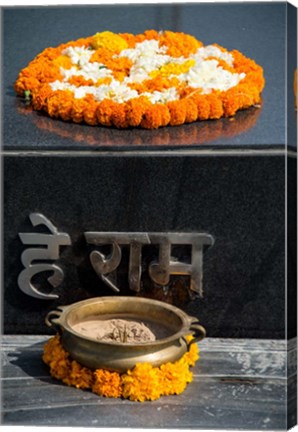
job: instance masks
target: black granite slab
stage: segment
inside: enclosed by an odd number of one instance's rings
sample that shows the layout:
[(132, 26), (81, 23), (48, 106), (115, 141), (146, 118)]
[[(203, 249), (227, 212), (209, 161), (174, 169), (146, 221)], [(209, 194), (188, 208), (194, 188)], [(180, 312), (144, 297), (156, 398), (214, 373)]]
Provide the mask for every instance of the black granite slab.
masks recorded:
[[(188, 145), (192, 148), (210, 147), (272, 147), (285, 145), (286, 122), (285, 115), (286, 104), (285, 99), (286, 42), (287, 35), (286, 14), (294, 17), (294, 9), (289, 9), (286, 2), (257, 2), (253, 3), (176, 4), (77, 6), (49, 7), (5, 7), (2, 12), (3, 16), (3, 144), (5, 149), (116, 149), (139, 149), (184, 148)], [(127, 32), (138, 33), (150, 28), (180, 31), (192, 34), (205, 44), (218, 43), (230, 50), (237, 49), (263, 66), (266, 80), (261, 109), (251, 109), (244, 113), (238, 113), (232, 122), (228, 120), (210, 121), (176, 127), (167, 127), (156, 131), (136, 130), (121, 131), (114, 129), (84, 125), (67, 124), (28, 110), (14, 93), (13, 84), (20, 70), (41, 51), (48, 46), (55, 46), (61, 43), (108, 29), (115, 32)], [(287, 111), (289, 116), (295, 117), (294, 107)], [(291, 19), (291, 25), (295, 27), (295, 20)], [(292, 139), (289, 145), (296, 146)]]
[[(44, 323), (44, 316), (58, 305), (71, 303), (85, 298), (103, 295), (116, 295), (97, 276), (90, 264), (88, 250), (83, 235), (84, 231), (183, 232), (207, 232), (215, 237), (215, 245), (204, 254), (203, 272), (204, 298), (191, 299), (184, 291), (175, 292), (175, 285), (167, 291), (144, 286), (140, 294), (176, 304), (190, 314), (199, 317), (206, 328), (209, 336), (236, 337), (285, 338), (285, 163), (283, 155), (242, 157), (184, 156), (179, 157), (163, 156), (85, 156), (80, 157), (54, 156), (6, 156), (4, 160), (4, 330), (8, 333), (45, 333), (47, 329)], [(25, 248), (18, 236), (18, 232), (36, 232), (28, 218), (31, 212), (41, 212), (62, 232), (68, 232), (73, 244), (63, 248), (58, 263), (65, 272), (65, 280), (54, 292), (61, 297), (56, 300), (38, 300), (23, 294), (18, 287), (17, 278), (23, 267), (20, 257)], [(125, 284), (119, 295), (134, 295)], [(295, 158), (289, 161), (295, 165)]]

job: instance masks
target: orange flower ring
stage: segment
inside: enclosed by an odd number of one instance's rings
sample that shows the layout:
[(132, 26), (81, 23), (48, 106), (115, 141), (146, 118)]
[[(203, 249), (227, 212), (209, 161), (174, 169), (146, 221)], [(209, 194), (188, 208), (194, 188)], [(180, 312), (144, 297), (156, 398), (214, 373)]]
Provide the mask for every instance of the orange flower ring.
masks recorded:
[[(165, 363), (158, 367), (154, 367), (149, 363), (137, 363), (134, 368), (123, 373), (101, 369), (93, 371), (88, 368), (81, 365), (76, 361), (72, 359), (62, 346), (60, 335), (58, 334), (48, 340), (44, 347), (43, 358), (44, 363), (49, 366), (51, 376), (61, 381), (65, 384), (81, 389), (90, 390), (97, 395), (112, 398), (122, 398), (141, 402), (158, 399), (162, 396), (180, 394), (185, 390), (188, 384), (194, 379), (189, 367), (194, 366), (199, 357), (199, 350), (196, 343), (191, 344), (189, 349), (178, 361)], [(185, 337), (188, 342), (192, 340), (193, 336), (189, 335)]]
[(262, 67), (236, 50), (230, 52), (216, 44), (205, 46), (193, 36), (169, 31), (160, 32), (150, 30), (138, 35), (128, 34), (117, 34), (107, 31), (44, 50), (20, 72), (14, 87), (17, 94), (24, 97), (31, 102), (33, 109), (47, 112), (50, 117), (78, 123), (84, 122), (90, 125), (113, 126), (119, 128), (137, 127), (152, 129), (169, 125), (173, 126), (203, 120), (233, 116), (237, 111), (260, 103), (261, 93), (265, 83)]

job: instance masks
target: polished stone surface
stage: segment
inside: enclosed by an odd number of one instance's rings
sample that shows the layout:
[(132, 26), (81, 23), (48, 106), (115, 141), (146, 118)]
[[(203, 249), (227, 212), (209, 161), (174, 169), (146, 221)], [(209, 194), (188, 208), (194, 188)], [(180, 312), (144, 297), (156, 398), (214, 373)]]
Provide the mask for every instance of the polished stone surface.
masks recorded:
[(100, 397), (90, 392), (66, 386), (50, 377), (48, 369), (41, 361), (42, 350), (47, 336), (18, 336), (6, 336), (2, 339), (1, 350), (3, 370), (1, 386), (2, 392), (2, 421), (4, 425), (96, 427), (153, 428), (182, 429), (259, 430), (286, 430), (295, 425), (297, 421), (297, 374), (296, 339), (291, 340), (287, 345), (284, 341), (269, 340), (235, 339), (220, 339), (208, 338), (199, 343), (200, 358), (193, 369), (194, 379), (181, 395), (163, 397), (155, 401), (139, 403), (126, 400)]
[[(3, 91), (3, 144), (6, 149), (120, 149), (135, 149), (146, 148), (151, 150), (165, 148), (206, 147), (285, 146), (285, 78), (286, 2), (266, 3), (258, 2), (248, 4), (193, 4), (92, 6), (34, 7), (4, 7), (3, 12)], [(167, 127), (156, 131), (136, 130), (121, 131), (114, 129), (84, 125), (69, 124), (29, 111), (14, 93), (13, 84), (20, 70), (41, 51), (48, 46), (55, 46), (61, 43), (108, 29), (115, 32), (139, 33), (151, 28), (181, 31), (192, 34), (206, 44), (217, 43), (229, 49), (237, 49), (263, 66), (266, 80), (261, 109), (252, 108), (246, 112), (238, 114), (232, 122), (227, 119), (218, 121), (211, 121), (176, 127)], [(294, 106), (288, 110), (288, 116), (294, 116)]]

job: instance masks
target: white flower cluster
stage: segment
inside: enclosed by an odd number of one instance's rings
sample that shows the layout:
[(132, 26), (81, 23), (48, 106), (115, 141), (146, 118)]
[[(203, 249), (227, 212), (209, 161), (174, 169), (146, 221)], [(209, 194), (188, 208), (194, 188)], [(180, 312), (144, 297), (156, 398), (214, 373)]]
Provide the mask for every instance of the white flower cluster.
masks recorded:
[(74, 93), (74, 98), (84, 98), (88, 94), (92, 94), (97, 101), (101, 101), (105, 99), (111, 99), (117, 102), (121, 103), (126, 101), (132, 98), (138, 97), (137, 91), (132, 89), (116, 80), (114, 80), (108, 85), (104, 84), (99, 86), (83, 86), (77, 87), (74, 85), (70, 84), (66, 81), (59, 81), (57, 80), (51, 84), (52, 90), (68, 90)]
[(169, 55), (165, 55), (166, 47), (159, 47), (158, 41), (154, 40), (146, 40), (136, 44), (135, 48), (131, 49), (126, 49), (122, 51), (119, 56), (122, 57), (126, 57), (131, 60), (133, 64), (130, 70), (130, 75), (127, 79), (127, 82), (141, 82), (146, 79), (150, 79), (150, 72), (157, 70), (164, 65), (173, 60)]
[[(129, 75), (121, 82), (113, 78), (113, 72), (101, 63), (95, 62), (91, 63), (90, 58), (95, 51), (82, 47), (69, 47), (62, 51), (62, 54), (68, 56), (74, 66), (69, 69), (60, 68), (63, 80), (51, 83), (52, 90), (68, 90), (74, 93), (74, 98), (82, 98), (91, 93), (98, 102), (107, 98), (120, 103), (139, 96), (138, 92), (130, 88), (128, 84), (133, 83), (138, 83), (150, 78), (150, 73), (169, 63), (181, 64), (188, 60), (184, 57), (174, 58), (166, 54), (166, 46), (160, 47), (157, 40), (146, 40), (136, 44), (135, 48), (125, 49), (120, 52), (119, 57), (126, 57), (133, 62)], [(245, 77), (244, 73), (232, 73), (219, 65), (219, 60), (224, 60), (229, 66), (233, 66), (233, 55), (223, 51), (213, 45), (198, 48), (197, 52), (188, 57), (194, 61), (194, 65), (186, 72), (175, 76), (182, 82), (186, 82), (188, 86), (201, 89), (202, 94), (210, 93), (213, 89), (223, 91), (227, 90), (235, 86)], [(160, 91), (146, 92), (142, 94), (148, 97), (153, 104), (177, 100), (179, 96), (175, 87)], [(91, 86), (76, 87), (67, 81), (73, 76), (81, 76), (86, 79), (91, 79), (95, 85), (100, 78), (111, 77), (111, 83)], [(217, 57), (211, 60), (210, 57)]]
[(107, 68), (102, 64), (97, 62), (87, 63), (82, 66), (83, 67), (78, 68), (74, 66), (69, 69), (60, 68), (60, 72), (66, 82), (73, 76), (81, 76), (87, 80), (90, 79), (95, 83), (100, 79), (110, 76), (112, 77), (112, 71)]
[(225, 91), (237, 85), (241, 79), (245, 77), (244, 73), (239, 74), (230, 72), (222, 68), (219, 64), (217, 60), (213, 59), (211, 60), (197, 61), (193, 67), (191, 67), (187, 73), (179, 75), (178, 78), (182, 81), (186, 81), (189, 86), (196, 88), (201, 88), (203, 94), (210, 93), (213, 89), (223, 91)]
[(62, 55), (68, 56), (73, 64), (77, 65), (81, 67), (86, 64), (89, 63), (91, 57), (94, 52), (94, 51), (89, 50), (84, 47), (72, 47), (70, 46), (62, 51)]
[(245, 77), (244, 73), (239, 74), (230, 72), (222, 68), (216, 59), (206, 60), (211, 57), (216, 57), (217, 59), (225, 61), (232, 68), (234, 60), (232, 54), (223, 51), (213, 45), (207, 45), (209, 46), (199, 48), (196, 53), (190, 56), (195, 62), (194, 66), (190, 68), (186, 74), (182, 74), (177, 77), (182, 81), (186, 81), (190, 87), (201, 88), (203, 94), (210, 93), (213, 89), (216, 90), (225, 91), (235, 86)]

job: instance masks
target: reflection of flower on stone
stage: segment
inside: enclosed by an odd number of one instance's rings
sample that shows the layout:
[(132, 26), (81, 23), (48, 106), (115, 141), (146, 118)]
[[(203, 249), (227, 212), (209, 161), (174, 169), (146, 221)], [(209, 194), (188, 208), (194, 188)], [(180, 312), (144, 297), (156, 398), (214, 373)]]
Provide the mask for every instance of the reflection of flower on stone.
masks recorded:
[[(136, 129), (129, 136), (129, 144), (133, 146), (151, 145), (162, 146), (176, 146), (197, 145), (206, 144), (215, 140), (231, 138), (245, 132), (254, 127), (262, 110), (261, 107), (253, 107), (245, 111), (238, 112), (235, 117), (211, 121), (199, 122), (190, 124), (177, 128), (166, 127), (147, 133), (147, 131)], [(70, 139), (85, 146), (118, 146), (127, 145), (128, 142), (124, 131), (103, 127), (99, 128), (87, 127), (83, 128), (78, 125), (62, 122), (58, 120), (54, 121), (47, 116), (33, 115), (32, 106), (25, 106), (21, 103), (17, 103), (17, 108), (18, 112), (23, 115), (28, 115), (28, 120), (32, 121), (36, 127), (46, 132), (51, 133), (63, 138)]]
[(91, 125), (98, 124), (120, 128), (137, 127), (152, 129), (168, 125), (177, 125), (202, 120), (233, 116), (238, 110), (247, 108), (260, 102), (260, 94), (264, 85), (263, 69), (252, 60), (235, 50), (228, 52), (225, 48), (215, 45), (205, 46), (191, 35), (167, 31), (161, 32), (151, 30), (139, 35), (113, 33), (108, 31), (61, 45), (56, 48), (47, 48), (21, 71), (15, 85), (16, 92), (22, 96), (30, 94), (33, 109), (45, 111), (52, 117), (79, 123), (85, 122)]
[[(121, 397), (136, 401), (156, 400), (163, 395), (170, 395), (182, 393), (193, 378), (192, 372), (189, 370), (190, 366), (194, 366), (199, 357), (198, 347), (196, 343), (190, 344), (189, 351), (184, 354), (178, 361), (165, 363), (159, 367), (154, 367), (149, 363), (138, 363), (133, 369), (121, 374), (117, 372), (100, 369), (93, 371), (81, 365), (70, 357), (68, 353), (64, 350), (61, 344), (60, 335), (54, 336), (44, 345), (43, 361), (49, 366), (51, 375), (55, 378), (70, 386), (83, 389), (89, 389), (93, 392), (101, 396), (116, 398)], [(189, 343), (193, 337), (188, 335), (186, 339)]]

